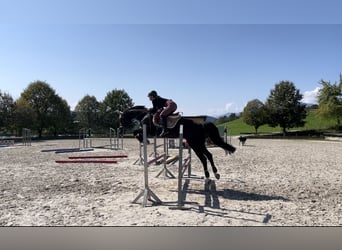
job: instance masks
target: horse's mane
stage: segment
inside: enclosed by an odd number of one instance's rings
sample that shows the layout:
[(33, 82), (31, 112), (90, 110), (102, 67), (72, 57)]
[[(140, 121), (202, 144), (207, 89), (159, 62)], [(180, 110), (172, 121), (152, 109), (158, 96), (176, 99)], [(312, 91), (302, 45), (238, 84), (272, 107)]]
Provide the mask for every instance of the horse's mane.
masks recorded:
[(147, 110), (147, 108), (143, 105), (137, 105), (132, 107), (131, 107), (126, 111), (139, 110)]
[(143, 105), (137, 105), (130, 108), (131, 109), (148, 109)]

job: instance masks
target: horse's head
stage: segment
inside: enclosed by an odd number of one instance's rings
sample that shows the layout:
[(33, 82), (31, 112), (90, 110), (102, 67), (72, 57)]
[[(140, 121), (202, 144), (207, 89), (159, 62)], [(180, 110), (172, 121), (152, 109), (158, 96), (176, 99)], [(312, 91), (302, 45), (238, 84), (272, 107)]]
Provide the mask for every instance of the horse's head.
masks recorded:
[(144, 106), (135, 106), (126, 110), (121, 114), (120, 121), (121, 126), (126, 127), (130, 127), (134, 121), (134, 120), (138, 120), (140, 122), (142, 118), (146, 115), (148, 111), (146, 107)]

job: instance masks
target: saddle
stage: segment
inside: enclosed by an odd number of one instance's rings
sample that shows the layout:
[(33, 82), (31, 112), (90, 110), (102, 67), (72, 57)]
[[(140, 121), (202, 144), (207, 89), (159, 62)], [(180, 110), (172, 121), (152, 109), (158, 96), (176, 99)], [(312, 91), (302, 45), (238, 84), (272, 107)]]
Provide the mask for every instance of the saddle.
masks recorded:
[[(178, 111), (177, 113), (172, 114), (167, 117), (167, 128), (171, 129), (175, 127), (177, 123), (181, 118), (183, 116), (181, 116)], [(153, 122), (155, 126), (159, 127), (161, 126), (160, 119), (160, 112), (158, 112), (153, 115)]]

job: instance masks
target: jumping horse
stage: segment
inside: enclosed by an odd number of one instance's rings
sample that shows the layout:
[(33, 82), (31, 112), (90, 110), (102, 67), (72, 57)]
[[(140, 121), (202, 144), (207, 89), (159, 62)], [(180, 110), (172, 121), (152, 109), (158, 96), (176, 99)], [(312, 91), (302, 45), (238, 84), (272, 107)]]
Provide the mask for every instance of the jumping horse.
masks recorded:
[[(210, 138), (212, 143), (224, 149), (227, 155), (235, 152), (236, 148), (233, 146), (224, 142), (220, 136), (218, 129), (212, 122), (204, 123), (203, 124), (194, 122), (190, 117), (180, 117), (176, 123), (172, 128), (169, 128), (168, 138), (179, 138), (179, 128), (182, 123), (183, 127), (183, 138), (184, 138), (200, 160), (203, 166), (206, 179), (211, 178), (207, 166), (207, 159), (210, 162), (215, 178), (219, 180), (220, 176), (214, 163), (212, 155), (205, 146), (206, 138)], [(120, 118), (121, 126), (125, 128), (131, 127), (135, 120), (141, 124), (146, 124), (147, 135), (154, 136), (160, 133), (161, 127), (153, 123), (153, 117), (145, 106), (135, 106), (128, 109), (122, 113)], [(143, 141), (143, 131), (141, 127), (133, 131), (134, 136), (142, 143)]]

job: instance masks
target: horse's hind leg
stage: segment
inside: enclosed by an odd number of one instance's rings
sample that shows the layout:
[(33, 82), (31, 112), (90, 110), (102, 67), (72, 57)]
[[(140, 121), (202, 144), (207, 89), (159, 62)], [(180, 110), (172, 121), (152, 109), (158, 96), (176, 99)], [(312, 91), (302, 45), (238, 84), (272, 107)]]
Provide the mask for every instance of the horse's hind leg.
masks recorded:
[(207, 166), (207, 159), (208, 159), (210, 163), (214, 174), (216, 179), (219, 179), (220, 177), (221, 176), (217, 173), (218, 171), (214, 163), (212, 154), (211, 154), (204, 145), (202, 146), (196, 146), (192, 147), (192, 148), (202, 163), (204, 169), (205, 175), (205, 176), (208, 180), (210, 176)]
[(194, 146), (192, 147), (189, 143), (189, 145), (193, 150), (197, 156), (200, 160), (203, 166), (204, 171), (206, 179), (207, 177), (207, 180), (210, 176), (209, 172), (207, 168), (207, 159), (205, 155), (204, 154), (203, 150), (201, 150), (198, 146)]
[(226, 155), (229, 154), (233, 154), (236, 150), (237, 149), (233, 146), (229, 144), (224, 142), (225, 141), (216, 141), (215, 144), (220, 147), (224, 149), (226, 153)]
[(211, 165), (212, 169), (216, 179), (220, 179), (220, 174), (216, 172), (218, 172), (218, 171), (214, 163), (213, 157), (211, 153), (207, 150), (208, 149), (204, 147), (204, 150), (203, 151), (206, 157), (209, 161)]

